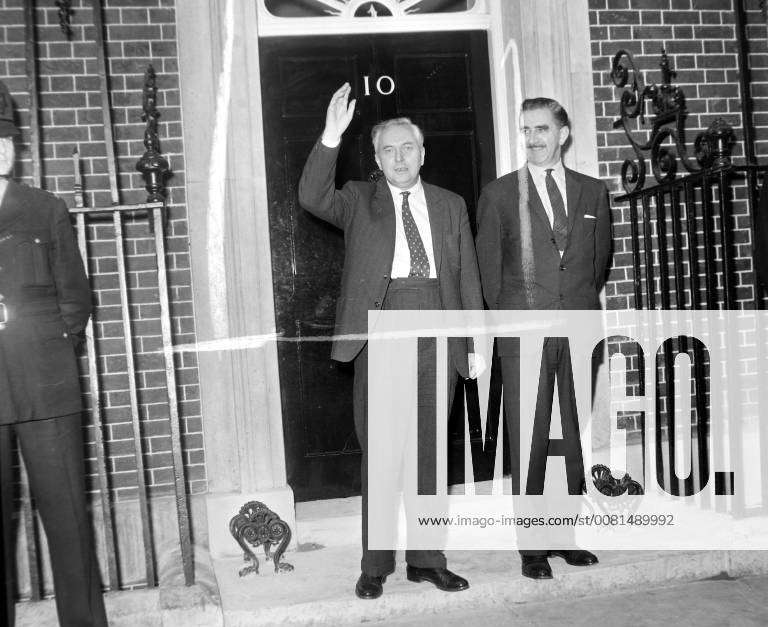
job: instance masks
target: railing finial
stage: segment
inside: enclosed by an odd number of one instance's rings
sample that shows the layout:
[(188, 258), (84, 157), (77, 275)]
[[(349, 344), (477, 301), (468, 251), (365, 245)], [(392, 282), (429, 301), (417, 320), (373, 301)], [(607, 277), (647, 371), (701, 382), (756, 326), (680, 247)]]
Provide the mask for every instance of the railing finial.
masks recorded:
[(55, 5), (58, 9), (58, 15), (60, 27), (65, 36), (70, 39), (72, 35), (71, 18), (73, 11), (71, 7), (71, 0), (56, 0)]
[(169, 163), (160, 152), (158, 132), (158, 119), (160, 115), (156, 107), (157, 98), (156, 75), (153, 67), (150, 63), (145, 72), (144, 79), (142, 121), (146, 122), (144, 137), (145, 152), (135, 167), (144, 177), (146, 189), (148, 193), (147, 202), (164, 202), (166, 192), (165, 181), (171, 173)]
[(732, 163), (731, 157), (733, 145), (737, 139), (732, 126), (721, 117), (717, 117), (710, 125), (707, 130), (697, 138), (697, 151), (701, 153), (700, 161), (704, 163), (706, 167), (716, 170), (731, 168)]

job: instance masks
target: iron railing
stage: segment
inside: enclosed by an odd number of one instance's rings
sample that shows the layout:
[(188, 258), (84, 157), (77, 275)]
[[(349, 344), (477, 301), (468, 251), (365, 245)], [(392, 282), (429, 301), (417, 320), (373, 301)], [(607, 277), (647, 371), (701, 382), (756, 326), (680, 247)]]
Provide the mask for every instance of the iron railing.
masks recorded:
[[(615, 128), (622, 128), (635, 155), (622, 164), (621, 179), (625, 192), (614, 200), (628, 203), (635, 309), (705, 310), (763, 308), (763, 298), (754, 270), (754, 246), (751, 259), (737, 256), (736, 233), (747, 231), (754, 245), (759, 179), (768, 173), (768, 166), (733, 164), (732, 151), (736, 138), (733, 128), (720, 117), (697, 136), (691, 150), (685, 138), (686, 107), (684, 93), (670, 82), (675, 75), (663, 50), (661, 64), (662, 84), (645, 85), (630, 52), (621, 49), (613, 58), (611, 75), (615, 85), (622, 90)], [(673, 480), (675, 452), (671, 435), (675, 427), (674, 397), (669, 391), (674, 377), (674, 353), (688, 353), (694, 366), (695, 404), (690, 426), (699, 442), (709, 437), (709, 378), (705, 375), (707, 364), (700, 345), (681, 338), (672, 346), (667, 344), (657, 365), (657, 397), (663, 400), (657, 407), (657, 442), (666, 441), (666, 450), (657, 454), (658, 473), (664, 477), (665, 487), (674, 494), (683, 487)], [(693, 470), (708, 476), (706, 447), (692, 447)], [(730, 455), (739, 464), (740, 424), (735, 423), (729, 439)], [(723, 372), (730, 398), (737, 398), (738, 374)], [(733, 512), (744, 513), (743, 494), (734, 494)], [(736, 215), (746, 216), (750, 226), (736, 226)], [(761, 438), (768, 438), (768, 427), (761, 424)], [(763, 486), (763, 503), (768, 503), (768, 485)], [(757, 335), (758, 356), (765, 340)], [(768, 476), (768, 463), (762, 459), (763, 476)], [(649, 182), (647, 159), (654, 179)], [(744, 119), (744, 125), (751, 128), (752, 119)], [(728, 346), (729, 356), (737, 348)], [(641, 129), (647, 120), (650, 128)]]
[[(160, 311), (159, 322), (165, 382), (178, 547), (186, 585), (192, 585), (195, 579), (190, 524), (190, 513), (186, 490), (171, 318), (165, 237), (165, 181), (169, 173), (168, 163), (160, 153), (158, 142), (155, 73), (150, 65), (145, 75), (142, 119), (146, 122), (144, 142), (146, 150), (136, 167), (144, 177), (148, 194), (147, 203), (120, 204), (117, 183), (118, 174), (112, 151), (107, 149), (112, 205), (100, 207), (85, 207), (78, 153), (74, 153), (75, 205), (70, 211), (75, 221), (79, 248), (87, 272), (89, 265), (89, 232), (101, 231), (106, 220), (112, 223), (119, 300), (132, 434), (133, 456), (141, 534), (141, 551), (143, 558), (143, 578), (126, 580), (121, 567), (129, 559), (125, 552), (139, 549), (131, 545), (130, 538), (121, 537), (115, 517), (116, 500), (110, 485), (110, 458), (105, 433), (107, 426), (101, 377), (105, 374), (100, 366), (104, 362), (92, 317), (86, 328), (87, 398), (91, 419), (88, 423), (93, 435), (94, 465), (97, 478), (98, 503), (93, 508), (99, 550), (105, 572), (104, 583), (107, 590), (139, 586), (155, 587), (158, 583), (158, 549), (153, 526), (151, 488), (146, 479), (147, 467), (144, 460), (148, 452), (140, 412), (134, 342), (135, 337), (128, 277), (124, 225), (129, 218), (132, 224), (145, 215), (148, 219), (147, 236), (153, 240), (156, 299)], [(16, 567), (22, 597), (37, 600), (50, 589), (46, 570), (41, 559), (40, 535), (23, 463), (19, 464), (23, 546), (25, 557)], [(38, 123), (33, 111), (31, 135), (34, 185), (40, 186), (42, 165), (40, 159)], [(111, 128), (105, 64), (100, 65), (105, 128)], [(101, 3), (93, 0), (94, 23), (100, 24)], [(26, 11), (27, 32), (34, 33), (33, 11)], [(30, 83), (32, 102), (36, 102), (36, 80)], [(7, 551), (5, 559), (13, 559), (14, 551)], [(27, 53), (34, 54), (34, 46), (30, 46)], [(103, 42), (99, 36), (97, 44), (103, 48)], [(34, 57), (28, 63), (35, 65)]]

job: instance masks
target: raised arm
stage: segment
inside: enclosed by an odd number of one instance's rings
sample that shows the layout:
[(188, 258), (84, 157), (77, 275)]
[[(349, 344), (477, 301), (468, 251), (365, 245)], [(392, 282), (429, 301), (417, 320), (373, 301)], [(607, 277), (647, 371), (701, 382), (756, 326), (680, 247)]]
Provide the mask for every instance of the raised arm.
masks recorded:
[(300, 205), (315, 215), (343, 229), (350, 206), (349, 191), (339, 191), (335, 189), (336, 162), (342, 134), (348, 127), (353, 116), (356, 100), (348, 101), (351, 89), (349, 83), (346, 83), (333, 94), (327, 109), (325, 127), (321, 138), (314, 146), (305, 165), (299, 184), (298, 192)]

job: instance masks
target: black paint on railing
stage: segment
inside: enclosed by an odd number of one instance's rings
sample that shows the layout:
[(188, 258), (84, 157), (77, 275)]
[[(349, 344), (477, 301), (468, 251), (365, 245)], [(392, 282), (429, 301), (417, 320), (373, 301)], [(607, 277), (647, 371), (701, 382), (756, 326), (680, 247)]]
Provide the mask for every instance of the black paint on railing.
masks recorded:
[[(686, 101), (681, 89), (670, 83), (675, 74), (663, 50), (661, 59), (662, 85), (646, 85), (630, 53), (622, 49), (614, 56), (611, 73), (615, 86), (623, 89), (614, 128), (623, 128), (635, 156), (622, 165), (622, 183), (625, 193), (614, 200), (629, 203), (629, 211), (635, 307), (639, 309), (733, 309), (745, 307), (763, 308), (759, 282), (738, 266), (734, 236), (736, 188), (746, 183), (746, 199), (751, 241), (755, 241), (755, 220), (759, 218), (757, 202), (759, 178), (768, 172), (768, 166), (759, 166), (749, 159), (747, 165), (735, 165), (730, 157), (736, 134), (728, 123), (719, 117), (695, 139), (692, 151), (685, 144)], [(696, 393), (691, 424), (697, 439), (708, 437), (708, 384), (701, 346), (680, 338), (666, 345), (657, 357), (658, 396), (657, 413), (657, 475), (668, 490), (677, 494), (695, 474), (709, 475), (708, 460), (700, 450), (692, 450), (691, 476), (675, 479), (675, 452), (672, 436), (662, 445), (663, 436), (675, 432), (673, 385), (675, 351), (690, 353), (693, 364)], [(728, 451), (739, 477), (743, 471), (739, 449), (743, 433), (736, 427), (729, 438)], [(730, 396), (736, 393), (737, 372), (718, 373)], [(635, 118), (645, 123), (647, 105), (652, 109), (646, 136), (633, 130)], [(741, 515), (745, 509), (743, 496), (735, 495), (730, 504), (733, 512)], [(768, 427), (761, 420), (761, 436), (768, 438)], [(763, 484), (763, 503), (768, 503), (768, 486)], [(751, 117), (742, 121), (746, 132), (751, 128)], [(763, 471), (768, 470), (768, 461), (762, 460)], [(729, 358), (737, 348), (728, 346)], [(763, 337), (755, 340), (763, 347)], [(751, 135), (745, 132), (748, 145)]]

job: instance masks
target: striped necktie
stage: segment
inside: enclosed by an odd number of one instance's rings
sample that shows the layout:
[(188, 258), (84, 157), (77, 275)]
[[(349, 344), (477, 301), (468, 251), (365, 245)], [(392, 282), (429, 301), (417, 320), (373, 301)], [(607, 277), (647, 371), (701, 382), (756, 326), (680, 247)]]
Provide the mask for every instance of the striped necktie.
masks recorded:
[(553, 232), (558, 250), (562, 253), (566, 244), (568, 227), (564, 201), (561, 193), (552, 175), (553, 169), (546, 169), (546, 174), (545, 183), (553, 213)]

